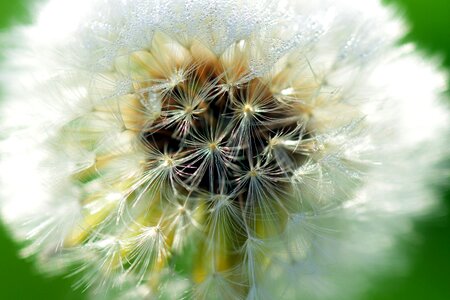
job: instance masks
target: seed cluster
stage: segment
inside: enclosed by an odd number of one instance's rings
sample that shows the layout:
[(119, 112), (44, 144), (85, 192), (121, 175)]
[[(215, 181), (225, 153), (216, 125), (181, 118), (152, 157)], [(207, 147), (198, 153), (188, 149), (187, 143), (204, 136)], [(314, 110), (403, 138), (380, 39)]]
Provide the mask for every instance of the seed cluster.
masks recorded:
[[(195, 261), (195, 265), (184, 271), (198, 285), (197, 296), (202, 299), (200, 286), (220, 275), (237, 294), (245, 295), (263, 271), (264, 264), (255, 265), (255, 260), (264, 260), (269, 256), (257, 254), (263, 240), (282, 235), (290, 218), (297, 213), (311, 209), (312, 203), (298, 201), (302, 186), (308, 179), (313, 183), (318, 169), (312, 162), (321, 149), (311, 118), (312, 102), (320, 103), (315, 78), (302, 67), (285, 62), (277, 69), (265, 76), (254, 76), (249, 63), (252, 45), (244, 40), (235, 43), (219, 57), (197, 41), (184, 46), (162, 33), (155, 36), (149, 49), (124, 54), (116, 59), (113, 72), (99, 74), (94, 80), (97, 94), (102, 96), (92, 111), (67, 125), (61, 135), (66, 149), (81, 148), (95, 156), (91, 164), (84, 164), (72, 177), (83, 191), (80, 201), (84, 214), (77, 228), (65, 238), (65, 246), (69, 248), (83, 244), (103, 261), (101, 273), (111, 274), (120, 269), (128, 269), (127, 275), (138, 276), (138, 281), (151, 280), (157, 287), (164, 270), (180, 260)], [(86, 281), (92, 284), (98, 276), (91, 274)], [(245, 284), (230, 284), (231, 280)]]

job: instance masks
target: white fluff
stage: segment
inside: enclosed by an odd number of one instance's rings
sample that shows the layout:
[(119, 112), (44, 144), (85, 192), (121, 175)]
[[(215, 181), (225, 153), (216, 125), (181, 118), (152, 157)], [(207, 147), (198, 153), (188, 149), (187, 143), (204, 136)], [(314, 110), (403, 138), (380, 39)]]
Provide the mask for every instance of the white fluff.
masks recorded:
[[(376, 1), (327, 0), (315, 1), (171, 0), (92, 0), (74, 1), (52, 0), (40, 8), (34, 25), (14, 29), (7, 37), (7, 47), (0, 77), (5, 96), (1, 104), (0, 177), (1, 215), (17, 239), (28, 241), (23, 255), (36, 255), (42, 270), (84, 272), (85, 285), (101, 293), (125, 299), (152, 297), (210, 299), (345, 299), (367, 285), (368, 277), (393, 266), (396, 236), (410, 233), (413, 218), (430, 212), (438, 204), (428, 186), (437, 177), (434, 168), (443, 155), (448, 136), (448, 116), (439, 101), (447, 79), (433, 64), (422, 59), (412, 45), (396, 45), (404, 33), (403, 24)], [(201, 96), (207, 98), (220, 87), (222, 91), (260, 80), (281, 103), (304, 103), (312, 111), (306, 122), (292, 133), (280, 132), (263, 153), (281, 165), (290, 163), (285, 153), (301, 152), (306, 161), (288, 178), (289, 198), (279, 182), (280, 172), (263, 163), (233, 172), (237, 183), (229, 195), (214, 195), (211, 207), (201, 202), (212, 195), (192, 193), (187, 197), (179, 189), (195, 188), (203, 177), (196, 172), (186, 180), (177, 167), (201, 160), (199, 173), (204, 174), (214, 166), (222, 176), (236, 160), (236, 150), (221, 140), (213, 127), (207, 136), (193, 132), (188, 146), (199, 150), (180, 159), (148, 145), (139, 145), (136, 133), (161, 115), (161, 100), (188, 77), (190, 63), (178, 73), (171, 68), (176, 61), (188, 61), (197, 42), (229, 67), (218, 81), (204, 87)], [(232, 136), (242, 148), (253, 129), (274, 121), (265, 119), (274, 104), (248, 94), (240, 98), (254, 101), (238, 103), (234, 111)], [(269, 221), (275, 205), (288, 211), (282, 234), (259, 236), (242, 219), (242, 207), (230, 199), (245, 189), (255, 206), (243, 210), (249, 214), (261, 213)], [(199, 275), (205, 260), (221, 257), (237, 232), (248, 240), (235, 241), (242, 260), (232, 268)], [(187, 102), (198, 110), (172, 110), (168, 118), (178, 125), (177, 136), (191, 134), (195, 116), (202, 108), (188, 95), (177, 99), (178, 106), (187, 107)], [(144, 68), (133, 65), (132, 55), (138, 55), (149, 64), (148, 70), (156, 70), (159, 63), (164, 78), (149, 77)], [(145, 93), (157, 96), (136, 107), (130, 95), (137, 92), (136, 84)], [(74, 181), (73, 175), (94, 166), (97, 180)], [(233, 77), (233, 66), (242, 63), (235, 54), (241, 49), (248, 73)], [(167, 202), (160, 213), (147, 208), (146, 203), (158, 197)], [(182, 259), (202, 266), (181, 272), (172, 266)], [(203, 247), (207, 249), (201, 264), (190, 254)], [(301, 130), (311, 131), (300, 141), (293, 137)], [(97, 158), (107, 156), (106, 166), (100, 166)], [(151, 60), (145, 51), (150, 51), (157, 59)], [(94, 216), (95, 221), (86, 221), (86, 215)], [(287, 200), (300, 210), (291, 210)], [(289, 151), (277, 151), (277, 144)]]

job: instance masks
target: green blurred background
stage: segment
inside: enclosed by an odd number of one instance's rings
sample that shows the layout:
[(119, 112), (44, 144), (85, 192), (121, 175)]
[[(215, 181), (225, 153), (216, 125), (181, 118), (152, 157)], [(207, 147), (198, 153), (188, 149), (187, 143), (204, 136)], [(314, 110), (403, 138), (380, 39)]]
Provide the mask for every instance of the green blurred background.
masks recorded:
[[(430, 218), (417, 220), (415, 224), (415, 229), (418, 234), (415, 239), (406, 239), (400, 242), (404, 255), (408, 257), (411, 263), (407, 272), (403, 274), (387, 274), (383, 277), (373, 282), (372, 289), (365, 294), (363, 300), (388, 300), (393, 299), (426, 300), (445, 300), (450, 298), (450, 185), (443, 182), (441, 187), (435, 189), (444, 203), (444, 207), (441, 212)], [(80, 291), (73, 291), (71, 287), (72, 281), (68, 278), (47, 278), (37, 273), (30, 262), (19, 259), (17, 255), (17, 248), (3, 227), (0, 227), (0, 299), (14, 300), (19, 299), (85, 299)], [(411, 31), (405, 40), (413, 40), (426, 52), (441, 57), (443, 66), (450, 72), (450, 0), (385, 0), (387, 4), (399, 8), (411, 25)], [(25, 0), (0, 0), (0, 30), (5, 30), (15, 24), (27, 22), (29, 17)]]

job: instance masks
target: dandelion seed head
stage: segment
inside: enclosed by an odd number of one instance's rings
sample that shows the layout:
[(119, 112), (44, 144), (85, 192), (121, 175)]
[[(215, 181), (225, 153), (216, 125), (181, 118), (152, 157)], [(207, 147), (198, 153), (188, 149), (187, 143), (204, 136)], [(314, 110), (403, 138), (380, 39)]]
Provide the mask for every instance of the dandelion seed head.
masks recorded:
[(367, 283), (363, 279), (382, 270), (382, 262), (390, 262), (397, 234), (409, 233), (413, 216), (427, 213), (436, 203), (425, 182), (434, 176), (433, 164), (442, 156), (447, 115), (437, 100), (446, 80), (441, 73), (420, 58), (413, 47), (395, 45), (403, 33), (402, 24), (375, 1), (308, 1), (172, 0), (168, 1), (114, 0), (83, 1), (81, 6), (62, 0), (54, 0), (43, 6), (35, 25), (17, 29), (13, 35), (23, 37), (17, 48), (6, 51), (8, 59), (1, 74), (7, 97), (1, 108), (5, 133), (0, 142), (2, 216), (18, 239), (25, 242), (24, 256), (36, 256), (43, 271), (65, 272), (79, 277), (78, 286), (109, 297), (127, 298), (261, 299), (336, 298), (354, 295)]

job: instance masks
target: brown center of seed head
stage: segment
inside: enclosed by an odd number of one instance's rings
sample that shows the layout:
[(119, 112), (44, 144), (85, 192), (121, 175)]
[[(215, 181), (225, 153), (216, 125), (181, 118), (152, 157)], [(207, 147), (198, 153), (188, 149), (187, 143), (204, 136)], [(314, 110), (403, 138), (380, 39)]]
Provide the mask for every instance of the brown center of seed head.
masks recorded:
[[(246, 198), (248, 191), (248, 185), (242, 183), (245, 176), (252, 174), (251, 177), (265, 176), (273, 182), (286, 182), (296, 168), (305, 161), (305, 156), (283, 146), (281, 140), (285, 137), (292, 141), (300, 141), (306, 137), (303, 124), (299, 123), (298, 118), (293, 117), (294, 111), (290, 105), (278, 100), (271, 92), (269, 84), (257, 77), (237, 83), (230, 83), (230, 72), (216, 59), (207, 59), (200, 62), (193, 60), (189, 66), (184, 66), (185, 72), (175, 71), (183, 76), (168, 90), (163, 93), (159, 105), (161, 110), (158, 118), (142, 130), (140, 138), (144, 145), (149, 145), (153, 148), (172, 157), (176, 157), (172, 164), (176, 170), (178, 180), (174, 186), (178, 192), (189, 193), (206, 192), (210, 194), (223, 194)], [(240, 62), (243, 66), (233, 69), (238, 73), (245, 73), (245, 63)], [(235, 77), (246, 77), (237, 73)], [(151, 93), (145, 96), (151, 98)]]

